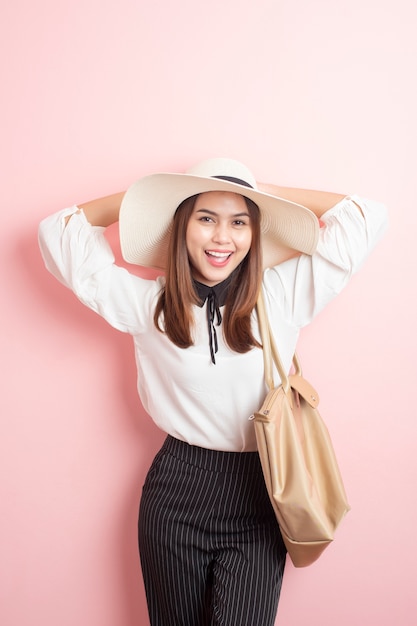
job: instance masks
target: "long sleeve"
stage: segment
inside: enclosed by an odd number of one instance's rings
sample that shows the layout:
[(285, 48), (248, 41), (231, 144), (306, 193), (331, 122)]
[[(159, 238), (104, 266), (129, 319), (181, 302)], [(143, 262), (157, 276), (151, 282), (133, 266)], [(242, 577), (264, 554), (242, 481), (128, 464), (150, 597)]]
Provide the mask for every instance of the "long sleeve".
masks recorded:
[[(386, 230), (388, 223), (387, 208), (381, 203), (349, 195), (321, 216), (323, 226), (320, 230), (320, 237), (317, 251), (311, 256), (303, 255), (283, 263), (265, 272), (264, 280), (265, 290), (268, 297), (271, 315), (279, 308), (286, 319), (297, 327), (305, 326), (344, 288), (353, 274), (359, 270)], [(358, 209), (359, 205), (363, 214)]]
[[(60, 282), (73, 291), (80, 301), (108, 321), (111, 325), (119, 330), (133, 334), (144, 332), (148, 326), (152, 302), (160, 287), (157, 281), (145, 280), (131, 274), (125, 269), (115, 265), (113, 252), (104, 235), (104, 228), (90, 226), (82, 211), (77, 213), (77, 207), (73, 207), (54, 214), (44, 219), (39, 226), (39, 244), (46, 267)], [(66, 226), (64, 218), (73, 215)]]

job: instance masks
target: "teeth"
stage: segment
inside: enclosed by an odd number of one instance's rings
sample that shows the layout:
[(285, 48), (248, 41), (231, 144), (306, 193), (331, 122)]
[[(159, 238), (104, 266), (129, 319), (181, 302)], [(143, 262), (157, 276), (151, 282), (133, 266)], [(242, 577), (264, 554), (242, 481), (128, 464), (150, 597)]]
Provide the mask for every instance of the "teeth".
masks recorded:
[(207, 254), (220, 258), (226, 258), (226, 257), (230, 256), (231, 253), (226, 253), (208, 251)]

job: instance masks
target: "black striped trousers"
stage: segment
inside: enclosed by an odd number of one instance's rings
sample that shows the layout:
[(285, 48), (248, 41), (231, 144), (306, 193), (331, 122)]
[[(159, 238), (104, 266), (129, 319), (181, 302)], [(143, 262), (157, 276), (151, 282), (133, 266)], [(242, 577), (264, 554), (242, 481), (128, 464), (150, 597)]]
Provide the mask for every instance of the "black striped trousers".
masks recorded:
[(151, 626), (273, 626), (276, 615), (285, 562), (286, 553), (265, 487), (258, 454), (254, 452), (242, 453), (213, 451), (186, 444), (169, 436), (156, 456), (144, 484), (139, 517), (139, 547)]

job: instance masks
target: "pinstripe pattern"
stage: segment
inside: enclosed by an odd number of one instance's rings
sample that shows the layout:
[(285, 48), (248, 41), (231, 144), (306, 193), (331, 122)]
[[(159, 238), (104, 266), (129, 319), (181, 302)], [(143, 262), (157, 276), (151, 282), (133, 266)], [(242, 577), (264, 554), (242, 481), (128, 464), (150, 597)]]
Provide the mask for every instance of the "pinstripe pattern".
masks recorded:
[(144, 485), (139, 516), (139, 545), (151, 626), (272, 626), (275, 620), (285, 561), (285, 551), (264, 484), (258, 453), (219, 452), (199, 448), (168, 437), (152, 464)]

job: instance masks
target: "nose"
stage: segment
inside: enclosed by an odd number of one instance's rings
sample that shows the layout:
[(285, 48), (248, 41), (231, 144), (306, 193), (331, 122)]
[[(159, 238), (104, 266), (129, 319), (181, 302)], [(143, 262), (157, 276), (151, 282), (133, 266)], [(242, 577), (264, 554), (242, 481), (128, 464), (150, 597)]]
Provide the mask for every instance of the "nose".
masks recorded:
[(217, 222), (215, 230), (213, 236), (213, 241), (217, 243), (225, 244), (230, 242), (231, 238), (228, 224), (221, 222)]

